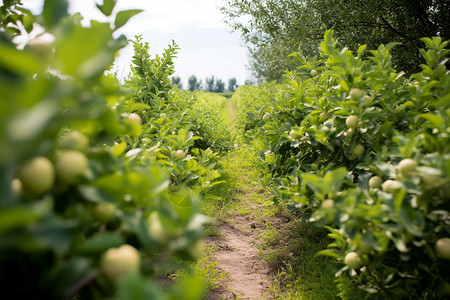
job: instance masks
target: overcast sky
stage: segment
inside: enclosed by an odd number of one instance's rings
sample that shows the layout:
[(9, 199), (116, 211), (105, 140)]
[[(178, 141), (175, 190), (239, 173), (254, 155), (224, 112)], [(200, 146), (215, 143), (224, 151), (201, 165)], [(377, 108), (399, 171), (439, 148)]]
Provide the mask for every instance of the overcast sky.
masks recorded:
[[(194, 74), (204, 82), (206, 77), (214, 76), (221, 79), (227, 83), (229, 78), (235, 77), (239, 84), (244, 84), (245, 80), (250, 79), (250, 75), (246, 68), (248, 58), (246, 49), (241, 43), (239, 33), (230, 33), (230, 29), (224, 22), (219, 7), (226, 4), (227, 0), (118, 0), (116, 8), (121, 10), (130, 9), (144, 9), (142, 13), (132, 18), (133, 19), (119, 31), (131, 39), (136, 35), (142, 35), (144, 41), (149, 42), (151, 55), (160, 54), (173, 39), (181, 48), (175, 61), (176, 75), (182, 77), (182, 83), (186, 87), (188, 77)], [(70, 0), (70, 12), (80, 12), (87, 19), (102, 20), (102, 15), (95, 6), (95, 2), (99, 3), (103, 0)], [(117, 69), (120, 75), (128, 74), (133, 48), (129, 46), (122, 51), (118, 61)], [(43, 0), (22, 0), (23, 4), (38, 14), (42, 9)]]

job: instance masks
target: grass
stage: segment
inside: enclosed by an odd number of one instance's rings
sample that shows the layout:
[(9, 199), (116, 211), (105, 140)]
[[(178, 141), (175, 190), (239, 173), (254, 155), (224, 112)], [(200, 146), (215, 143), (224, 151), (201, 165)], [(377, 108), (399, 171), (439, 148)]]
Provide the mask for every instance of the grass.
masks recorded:
[[(333, 258), (322, 256), (316, 256), (317, 252), (326, 248), (331, 241), (326, 229), (316, 227), (311, 224), (301, 222), (299, 216), (287, 211), (283, 208), (268, 202), (266, 190), (256, 184), (262, 172), (251, 163), (251, 154), (248, 149), (241, 149), (229, 153), (222, 159), (221, 166), (224, 184), (215, 187), (209, 192), (212, 196), (203, 201), (202, 212), (208, 215), (224, 221), (236, 214), (245, 215), (252, 214), (255, 219), (265, 224), (265, 228), (259, 229), (261, 242), (260, 249), (260, 255), (278, 272), (273, 278), (271, 289), (277, 299), (310, 299), (319, 300), (340, 299), (338, 295), (343, 299), (363, 299), (366, 294), (356, 289), (349, 277), (342, 277), (337, 280), (333, 274), (343, 266)], [(208, 287), (214, 287), (227, 275), (214, 273), (215, 263), (207, 265), (208, 259), (199, 263), (205, 269), (200, 271), (206, 276), (210, 276), (208, 280)], [(253, 210), (244, 203), (244, 197), (259, 205), (259, 209)], [(208, 235), (221, 235), (212, 225), (207, 231)]]

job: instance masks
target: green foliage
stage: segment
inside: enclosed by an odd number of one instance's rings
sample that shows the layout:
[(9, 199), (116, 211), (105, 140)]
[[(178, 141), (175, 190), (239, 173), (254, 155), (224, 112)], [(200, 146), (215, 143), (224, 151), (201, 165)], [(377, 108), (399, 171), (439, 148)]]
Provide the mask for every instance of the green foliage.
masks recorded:
[[(147, 44), (136, 37), (132, 73), (123, 87), (114, 76), (105, 74), (112, 64), (116, 53), (127, 44), (126, 36), (115, 37), (115, 31), (126, 23), (138, 10), (114, 12), (115, 1), (105, 1), (97, 7), (108, 19), (107, 23), (92, 21), (88, 27), (81, 26), (79, 14), (68, 15), (66, 1), (45, 1), (42, 17), (33, 16), (14, 1), (6, 1), (1, 11), (2, 25), (0, 44), (0, 92), (2, 99), (0, 106), (0, 249), (1, 287), (20, 298), (76, 299), (198, 299), (203, 292), (203, 281), (187, 276), (169, 288), (162, 288), (158, 279), (164, 274), (174, 272), (198, 257), (197, 246), (201, 241), (205, 225), (212, 221), (199, 212), (202, 195), (219, 183), (220, 172), (215, 169), (219, 156), (215, 151), (224, 151), (230, 147), (225, 133), (223, 141), (217, 142), (214, 130), (224, 132), (217, 115), (194, 108), (195, 96), (172, 87), (169, 77), (173, 72), (173, 59), (178, 47), (173, 43), (162, 56), (150, 57)], [(30, 41), (22, 50), (12, 40), (20, 33), (6, 29), (24, 22), (25, 16), (32, 17), (33, 27), (42, 26), (53, 41)], [(123, 245), (132, 250), (118, 258), (111, 253)], [(137, 265), (125, 263), (121, 259), (130, 262), (138, 261)]]
[(445, 40), (450, 39), (450, 29), (448, 21), (450, 17), (450, 9), (445, 1), (420, 0), (412, 2), (402, 0), (388, 1), (363, 1), (355, 0), (351, 1), (333, 0), (273, 0), (263, 1), (235, 0), (230, 2), (221, 10), (227, 18), (229, 25), (240, 32), (249, 49), (251, 61), (250, 66), (255, 76), (260, 80), (274, 80), (281, 81), (284, 70), (291, 70), (296, 69), (287, 58), (290, 53), (297, 51), (309, 56), (317, 55), (321, 39), (327, 28), (335, 31), (335, 36), (345, 45), (354, 51), (362, 44), (367, 44), (370, 49), (395, 40), (403, 44), (392, 50), (392, 59), (395, 67), (410, 74), (420, 71), (419, 64), (415, 63), (421, 58), (418, 52), (422, 45), (419, 39), (425, 36), (434, 36), (438, 35)]
[(136, 98), (133, 100), (152, 106), (159, 105), (156, 103), (152, 103), (152, 101), (156, 101), (160, 99), (164, 100), (168, 99), (167, 94), (172, 88), (170, 77), (174, 72), (174, 67), (173, 60), (175, 57), (179, 48), (173, 40), (171, 46), (170, 44), (162, 56), (157, 55), (153, 60), (149, 53), (150, 48), (148, 43), (143, 43), (141, 36), (136, 36), (133, 42), (134, 48), (134, 55), (132, 61), (134, 65), (132, 68), (132, 75), (127, 81), (127, 85), (133, 89)]
[[(421, 65), (422, 71), (406, 79), (404, 73), (395, 71), (389, 51), (397, 44), (380, 45), (376, 50), (366, 51), (366, 45), (361, 46), (355, 55), (348, 48), (340, 49), (328, 30), (320, 47), (322, 57), (305, 57), (296, 53), (291, 56), (298, 69), (286, 73), (283, 85), (267, 84), (257, 87), (244, 86), (238, 89), (234, 97), (241, 107), (240, 125), (248, 142), (259, 155), (261, 165), (267, 167), (269, 174), (261, 182), (273, 185), (274, 199), (297, 211), (301, 211), (304, 219), (319, 225), (329, 225), (330, 235), (335, 241), (329, 245), (330, 249), (320, 253), (337, 257), (341, 263), (348, 252), (357, 252), (364, 266), (355, 270), (345, 266), (336, 275), (348, 273), (351, 279), (368, 293), (379, 293), (396, 297), (433, 298), (442, 297), (450, 279), (448, 272), (449, 260), (436, 255), (435, 242), (450, 235), (449, 212), (450, 169), (448, 163), (449, 156), (450, 100), (450, 77), (445, 65), (449, 51), (445, 47), (449, 44), (438, 37), (421, 39), (429, 49), (420, 51), (427, 63)], [(369, 186), (369, 179), (376, 175), (384, 181), (382, 188)]]

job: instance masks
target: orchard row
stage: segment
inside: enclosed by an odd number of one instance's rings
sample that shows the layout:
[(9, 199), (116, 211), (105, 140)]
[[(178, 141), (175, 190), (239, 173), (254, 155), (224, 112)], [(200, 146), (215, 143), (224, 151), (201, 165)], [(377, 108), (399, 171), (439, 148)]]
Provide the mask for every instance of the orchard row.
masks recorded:
[(368, 293), (400, 298), (407, 297), (422, 299), (441, 298), (450, 291), (450, 77), (447, 69), (448, 43), (437, 37), (422, 39), (427, 49), (420, 51), (427, 64), (421, 65), (422, 71), (409, 77), (393, 68), (389, 51), (397, 44), (380, 45), (377, 49), (367, 51), (363, 44), (355, 53), (346, 48), (342, 49), (332, 37), (332, 31), (327, 31), (321, 46), (321, 57), (304, 57), (296, 53), (291, 55), (297, 69), (285, 73), (283, 84), (267, 83), (259, 87), (245, 86), (238, 89), (233, 98), (239, 105), (241, 130), (257, 156), (257, 162), (268, 170), (261, 182), (272, 187), (274, 201), (284, 204), (301, 214), (303, 220), (329, 229), (333, 243), (319, 254), (335, 257), (343, 266), (336, 274), (340, 278), (349, 278)]
[[(5, 293), (21, 298), (72, 299), (198, 299), (205, 293), (202, 281), (187, 274), (170, 287), (163, 287), (160, 279), (174, 273), (202, 255), (204, 226), (213, 220), (199, 213), (201, 197), (212, 187), (220, 183), (220, 173), (216, 167), (221, 154), (231, 148), (231, 139), (216, 109), (197, 101), (196, 93), (185, 92), (172, 85), (170, 78), (174, 71), (173, 62), (178, 47), (173, 43), (162, 55), (150, 56), (148, 44), (135, 37), (132, 71), (124, 84), (108, 72), (118, 51), (127, 44), (127, 38), (114, 33), (140, 10), (116, 11), (114, 0), (105, 0), (98, 8), (109, 21), (103, 22), (91, 21), (90, 26), (82, 26), (80, 14), (69, 15), (67, 1), (45, 1), (42, 14), (37, 16), (14, 1), (8, 1), (0, 12), (2, 28), (0, 42), (0, 120), (2, 131), (0, 135), (0, 186), (0, 281)], [(36, 30), (45, 31), (21, 49), (16, 42), (30, 33), (35, 36)]]

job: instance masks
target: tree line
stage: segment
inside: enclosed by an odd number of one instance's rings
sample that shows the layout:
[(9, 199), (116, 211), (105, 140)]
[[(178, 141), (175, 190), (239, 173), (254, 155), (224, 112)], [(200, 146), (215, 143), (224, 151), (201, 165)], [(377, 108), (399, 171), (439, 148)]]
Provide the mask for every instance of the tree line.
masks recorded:
[[(228, 85), (222, 80), (213, 76), (206, 78), (204, 85), (201, 79), (200, 81), (194, 74), (188, 78), (187, 87), (186, 89), (191, 91), (198, 90), (203, 90), (209, 92), (221, 93), (226, 92), (234, 92), (238, 87), (237, 81), (235, 77), (228, 79)], [(173, 76), (171, 79), (173, 84), (177, 85), (181, 89), (183, 89), (183, 85), (179, 76)], [(252, 82), (247, 80), (244, 84), (252, 84)]]

